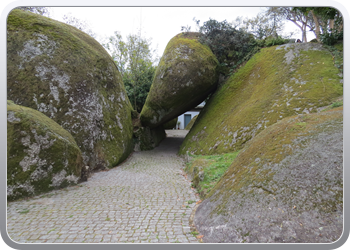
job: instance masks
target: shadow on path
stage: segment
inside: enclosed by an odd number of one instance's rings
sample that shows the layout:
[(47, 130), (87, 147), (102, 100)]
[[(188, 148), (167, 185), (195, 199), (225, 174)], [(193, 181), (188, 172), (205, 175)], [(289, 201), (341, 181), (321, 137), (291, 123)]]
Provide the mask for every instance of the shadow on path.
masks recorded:
[(177, 155), (179, 147), (188, 131), (172, 131), (167, 131), (167, 138), (156, 148), (150, 151), (134, 152), (129, 159), (119, 166), (107, 171), (95, 173), (88, 181), (76, 186), (66, 188), (21, 201), (9, 202), (7, 208), (7, 229), (9, 237), (14, 241), (20, 243), (198, 243), (197, 239), (191, 234), (190, 219), (195, 203), (199, 198), (191, 188), (191, 182), (184, 177), (184, 160)]
[(184, 139), (188, 132), (187, 130), (166, 130), (167, 137), (161, 142), (159, 146), (154, 149), (154, 151), (171, 153), (176, 155), (178, 152), (181, 145), (184, 140)]

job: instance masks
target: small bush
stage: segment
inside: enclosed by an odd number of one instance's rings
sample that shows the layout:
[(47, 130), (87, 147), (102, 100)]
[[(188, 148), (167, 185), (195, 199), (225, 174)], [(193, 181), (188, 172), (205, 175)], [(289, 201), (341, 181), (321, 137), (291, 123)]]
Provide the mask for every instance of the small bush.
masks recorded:
[(236, 29), (230, 24), (225, 20), (221, 22), (215, 20), (211, 19), (205, 22), (199, 29), (200, 34), (199, 42), (208, 46), (216, 56), (220, 63), (219, 71), (224, 74), (227, 74), (229, 69), (233, 66), (238, 64), (256, 45), (256, 43), (253, 35), (241, 30)]
[(327, 32), (322, 33), (324, 34), (320, 34), (320, 38), (322, 43), (330, 46), (334, 45), (338, 40), (342, 40), (343, 38), (343, 31), (340, 31), (340, 32), (335, 29), (334, 29)]
[(289, 39), (285, 39), (279, 36), (280, 37), (274, 38), (269, 38), (265, 40), (265, 46), (268, 47), (277, 45), (281, 45), (284, 44), (289, 43)]

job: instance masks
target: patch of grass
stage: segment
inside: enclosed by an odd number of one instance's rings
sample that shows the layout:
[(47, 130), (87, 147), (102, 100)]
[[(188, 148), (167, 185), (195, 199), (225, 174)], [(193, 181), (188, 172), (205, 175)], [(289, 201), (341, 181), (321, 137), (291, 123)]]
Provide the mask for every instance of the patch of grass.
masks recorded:
[(199, 236), (199, 233), (195, 231), (192, 231), (191, 233), (195, 238), (198, 234)]
[(216, 184), (224, 174), (228, 168), (233, 162), (238, 155), (239, 151), (235, 152), (218, 155), (208, 155), (204, 156), (200, 155), (193, 155), (191, 161), (187, 164), (186, 171), (194, 174), (192, 186), (197, 188), (198, 192), (203, 199)]
[(339, 101), (337, 101), (333, 103), (332, 103), (331, 107), (334, 108), (338, 107), (343, 106), (343, 100)]
[(196, 202), (194, 200), (190, 200), (186, 203), (191, 204)]

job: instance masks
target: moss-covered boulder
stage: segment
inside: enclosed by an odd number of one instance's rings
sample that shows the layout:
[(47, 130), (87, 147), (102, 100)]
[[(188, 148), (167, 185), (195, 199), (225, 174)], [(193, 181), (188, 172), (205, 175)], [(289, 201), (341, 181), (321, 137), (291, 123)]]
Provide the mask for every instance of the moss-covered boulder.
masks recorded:
[(163, 123), (163, 128), (166, 129), (171, 129), (176, 128), (177, 123), (178, 121), (178, 117), (175, 118), (164, 124)]
[(51, 119), (40, 112), (33, 109), (17, 105), (11, 101), (7, 101), (7, 199), (12, 200), (49, 191), (53, 189), (67, 186), (71, 184), (76, 184), (80, 179), (83, 162), (81, 152), (74, 139), (71, 134)]
[(124, 160), (129, 155), (133, 148), (132, 138), (133, 132), (131, 116), (131, 106), (124, 87), (121, 76), (112, 59), (102, 46), (90, 36), (71, 26), (39, 15), (14, 9), (9, 15), (7, 21), (7, 96), (17, 104), (35, 109), (43, 113), (55, 121), (72, 134), (81, 150), (83, 155), (84, 164), (93, 169), (99, 168), (112, 167)]
[(204, 235), (203, 242), (253, 242), (257, 243), (276, 242), (298, 242), (311, 243), (334, 242), (342, 235), (343, 227), (343, 117), (342, 107), (320, 113), (299, 115), (286, 118), (267, 128), (249, 142), (242, 150), (224, 175), (199, 206), (195, 213), (194, 222), (200, 234)]
[(263, 49), (255, 55), (219, 89), (213, 95), (200, 114), (196, 122), (185, 139), (180, 149), (181, 154), (188, 152), (195, 154), (214, 154), (234, 152), (242, 148), (244, 144), (267, 127), (286, 117), (298, 114), (305, 114), (319, 111), (322, 107), (330, 104), (333, 100), (342, 95), (343, 91), (342, 77), (337, 67), (334, 66), (333, 55), (319, 44), (308, 43), (288, 44)]
[(198, 116), (197, 114), (196, 116), (194, 116), (184, 129), (186, 130), (190, 130), (194, 124), (194, 123), (196, 120)]
[(161, 125), (159, 127), (151, 129), (148, 127), (143, 127), (137, 128), (134, 132), (134, 146), (135, 144), (134, 150), (137, 151), (142, 151), (151, 150), (158, 146), (162, 140), (166, 137), (166, 134), (164, 129)]
[(216, 70), (218, 62), (215, 56), (208, 47), (203, 45), (197, 41), (198, 33), (189, 33), (183, 34), (181, 33), (170, 40), (158, 65), (152, 85), (144, 106), (143, 107), (140, 118), (143, 125), (153, 128), (161, 125), (171, 120), (201, 103), (207, 96), (211, 92), (216, 88), (218, 79), (218, 74)]

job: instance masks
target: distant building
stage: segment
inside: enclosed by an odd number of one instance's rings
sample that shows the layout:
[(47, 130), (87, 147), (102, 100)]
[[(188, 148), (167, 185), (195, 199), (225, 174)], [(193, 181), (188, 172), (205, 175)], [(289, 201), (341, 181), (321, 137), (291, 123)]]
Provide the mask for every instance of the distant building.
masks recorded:
[[(198, 115), (203, 108), (205, 104), (205, 102), (203, 102), (194, 108), (186, 112), (178, 117), (178, 122), (180, 122), (180, 129), (184, 129), (194, 116)], [(178, 126), (178, 124), (176, 127), (177, 130)]]

